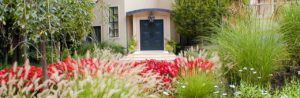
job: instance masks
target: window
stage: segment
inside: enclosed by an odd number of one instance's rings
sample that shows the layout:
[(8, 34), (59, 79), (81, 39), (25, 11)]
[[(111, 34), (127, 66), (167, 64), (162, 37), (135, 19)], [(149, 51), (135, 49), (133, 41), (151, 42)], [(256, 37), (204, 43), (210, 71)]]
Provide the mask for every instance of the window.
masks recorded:
[(118, 7), (110, 7), (109, 10), (109, 36), (112, 37), (119, 37), (118, 21)]
[(98, 40), (96, 41), (101, 42), (101, 26), (94, 26), (93, 29), (94, 27), (95, 36), (95, 40)]
[(91, 28), (93, 28), (92, 32), (88, 34), (87, 39), (86, 37), (86, 42), (101, 42), (101, 26), (94, 26)]

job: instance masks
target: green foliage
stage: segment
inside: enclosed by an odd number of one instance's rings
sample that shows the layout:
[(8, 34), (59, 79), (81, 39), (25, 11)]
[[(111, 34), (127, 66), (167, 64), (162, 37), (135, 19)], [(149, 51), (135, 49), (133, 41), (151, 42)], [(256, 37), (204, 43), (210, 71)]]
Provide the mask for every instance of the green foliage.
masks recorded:
[(9, 68), (10, 68), (11, 65), (9, 64), (0, 64), (0, 69)]
[[(2, 45), (0, 48), (2, 53), (0, 53), (0, 57), (10, 58), (8, 59), (16, 60), (16, 57), (25, 57), (27, 51), (29, 47), (38, 47), (36, 43), (40, 43), (40, 39), (41, 35), (46, 35), (47, 39), (47, 43), (51, 44), (53, 46), (61, 45), (60, 49), (61, 48), (68, 48), (77, 47), (81, 42), (82, 38), (86, 36), (90, 31), (92, 17), (92, 9), (94, 8), (94, 4), (92, 0), (45, 0), (41, 1), (33, 0), (0, 0), (0, 30), (1, 34), (0, 37), (0, 41)], [(12, 54), (16, 54), (14, 58), (10, 56), (12, 55), (7, 55), (8, 51), (12, 51)], [(53, 47), (48, 51), (52, 51)], [(22, 53), (19, 53), (20, 49)]]
[(299, 97), (300, 93), (300, 87), (299, 89), (300, 84), (300, 80), (297, 80), (296, 78), (294, 79), (289, 83), (285, 84), (285, 85), (282, 89), (278, 90), (275, 91), (274, 97), (280, 98), (279, 97), (294, 98)]
[(210, 98), (211, 94), (213, 93), (215, 84), (216, 84), (213, 75), (212, 75), (208, 73), (198, 73), (194, 75), (190, 75), (182, 77), (179, 81), (180, 81), (180, 84), (178, 84), (176, 89), (177, 89), (179, 97), (182, 98)]
[(129, 53), (131, 53), (135, 51), (136, 49), (137, 44), (135, 40), (132, 38), (129, 40), (128, 49)]
[(123, 54), (125, 53), (124, 49), (125, 49), (124, 47), (116, 43), (113, 43), (103, 42), (101, 43), (86, 43), (77, 48), (76, 49), (77, 54), (80, 56), (84, 56), (86, 53), (86, 52), (90, 50), (90, 51), (94, 51), (96, 48), (99, 49), (110, 49), (113, 51), (111, 52)]
[(227, 11), (226, 8), (228, 4), (228, 0), (179, 0), (175, 0), (175, 3), (173, 7), (172, 14), (172, 20), (175, 24), (176, 26), (177, 32), (181, 34), (186, 35), (193, 37), (200, 36), (209, 35), (213, 33), (215, 33), (214, 32), (211, 27), (215, 24), (217, 24), (221, 23), (222, 19), (222, 17), (226, 15)]
[[(212, 40), (216, 44), (219, 51), (221, 55), (223, 62), (225, 63), (223, 67), (224, 73), (231, 82), (233, 81), (238, 82), (240, 79), (249, 83), (264, 84), (268, 83), (270, 77), (269, 75), (277, 69), (281, 67), (281, 62), (279, 61), (286, 59), (288, 54), (285, 43), (281, 34), (277, 33), (277, 26), (275, 22), (266, 21), (262, 20), (258, 20), (255, 18), (250, 17), (241, 19), (234, 17), (234, 23), (226, 23), (220, 27), (217, 27), (216, 30), (218, 32)], [(239, 70), (244, 69), (249, 69), (251, 68), (255, 69), (258, 72), (255, 74), (240, 74)]]
[(249, 84), (244, 82), (242, 82), (238, 89), (239, 90), (235, 92), (239, 92), (239, 95), (235, 95), (238, 97), (236, 98), (271, 98), (271, 92), (268, 91), (271, 89), (264, 88), (258, 85)]
[(174, 52), (174, 50), (176, 47), (176, 42), (172, 40), (168, 40), (165, 47), (167, 51), (172, 52)]
[(300, 93), (300, 87), (299, 89), (300, 81), (295, 78), (291, 81), (286, 83), (282, 88), (277, 89), (273, 89), (273, 90), (269, 87), (262, 87), (257, 85), (249, 84), (245, 82), (242, 82), (240, 86), (236, 89), (239, 94), (235, 96), (237, 97), (235, 98), (295, 98), (299, 97)]
[[(84, 84), (82, 88), (82, 92), (79, 93), (77, 98), (87, 98), (91, 97), (102, 98), (107, 98), (103, 95), (109, 94), (113, 94), (108, 96), (110, 96), (110, 98), (120, 98), (126, 94), (130, 94), (128, 84), (126, 86), (126, 81), (125, 81), (121, 79), (115, 78), (109, 76), (105, 79), (107, 80), (94, 79), (93, 82), (95, 82), (99, 84), (94, 84), (87, 82), (89, 83)], [(95, 90), (95, 87), (99, 89)], [(79, 86), (78, 84), (77, 86)], [(101, 83), (103, 84), (100, 84)], [(101, 88), (103, 89), (100, 89)]]
[(288, 44), (288, 46), (293, 57), (293, 61), (294, 59), (298, 64), (300, 57), (300, 5), (298, 4), (294, 4), (296, 5), (290, 5), (286, 6), (283, 10), (281, 24), (281, 31), (284, 35), (284, 37)]

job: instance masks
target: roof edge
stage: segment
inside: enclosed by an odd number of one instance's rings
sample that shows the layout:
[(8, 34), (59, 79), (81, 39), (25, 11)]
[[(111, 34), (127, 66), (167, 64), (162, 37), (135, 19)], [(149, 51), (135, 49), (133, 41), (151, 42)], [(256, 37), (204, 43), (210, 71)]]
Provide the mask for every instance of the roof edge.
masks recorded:
[(154, 11), (165, 12), (169, 13), (172, 11), (168, 9), (156, 8), (148, 8), (144, 9), (140, 9), (126, 12), (127, 17), (129, 15), (131, 15), (142, 12), (149, 12)]

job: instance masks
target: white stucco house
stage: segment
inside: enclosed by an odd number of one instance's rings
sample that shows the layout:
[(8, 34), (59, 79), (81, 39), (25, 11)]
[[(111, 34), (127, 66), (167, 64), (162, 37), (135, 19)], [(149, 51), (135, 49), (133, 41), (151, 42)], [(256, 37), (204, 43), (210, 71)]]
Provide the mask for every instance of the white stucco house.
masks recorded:
[[(97, 0), (96, 7), (93, 11), (95, 16), (92, 22), (92, 26), (94, 27), (96, 35), (98, 41), (102, 41), (114, 42), (119, 44), (123, 46), (127, 49), (128, 45), (130, 39), (134, 39), (137, 43), (136, 47), (136, 51), (156, 50), (160, 50), (164, 51), (167, 40), (180, 41), (179, 36), (176, 32), (175, 27), (171, 20), (171, 13), (172, 7), (174, 0)], [(273, 11), (275, 5), (274, 5), (277, 0), (249, 0), (250, 4), (258, 14), (263, 15)]]
[(178, 41), (178, 36), (175, 30), (175, 27), (172, 22), (170, 13), (173, 5), (173, 0), (100, 0), (96, 3), (102, 3), (105, 7), (100, 8), (101, 4), (95, 4), (98, 6), (94, 10), (95, 17), (92, 23), (93, 28), (94, 27), (97, 38), (100, 41), (105, 41), (114, 42), (119, 44), (127, 48), (130, 39), (134, 39), (137, 45), (136, 47), (136, 51), (160, 50), (164, 51), (166, 43), (169, 40)]

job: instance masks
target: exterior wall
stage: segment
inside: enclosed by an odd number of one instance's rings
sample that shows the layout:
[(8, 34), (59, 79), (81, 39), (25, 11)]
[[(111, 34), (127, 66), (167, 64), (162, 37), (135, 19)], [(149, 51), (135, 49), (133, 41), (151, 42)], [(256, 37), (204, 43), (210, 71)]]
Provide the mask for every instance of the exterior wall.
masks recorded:
[[(126, 21), (126, 15), (124, 3), (124, 0), (104, 0), (105, 4), (107, 7), (103, 8), (99, 8), (99, 7), (98, 3), (96, 7), (94, 10), (95, 15), (94, 19), (92, 23), (93, 26), (101, 26), (101, 41), (105, 41), (118, 43), (126, 48), (127, 46), (127, 38)], [(119, 30), (119, 37), (110, 37), (109, 34), (109, 10), (108, 8), (111, 7), (118, 7), (118, 22), (119, 22), (118, 26)]]
[(101, 11), (100, 6), (96, 5), (96, 6), (93, 10), (94, 16), (92, 22), (92, 26), (101, 26), (101, 21), (103, 21), (102, 16), (101, 18), (102, 14), (102, 9)]
[[(173, 41), (180, 42), (180, 37), (178, 33), (176, 32), (176, 28), (175, 24), (171, 21), (170, 22), (170, 28), (171, 38)], [(170, 17), (172, 17), (171, 15)]]
[(127, 16), (127, 33), (128, 37), (127, 37), (129, 41), (132, 37), (133, 35), (133, 16)]
[(251, 0), (250, 3), (250, 5), (253, 9), (256, 15), (262, 18), (264, 18), (272, 16), (273, 13), (275, 9), (275, 2), (276, 4), (275, 0)]
[[(148, 15), (149, 17), (150, 12), (144, 12), (142, 13), (138, 13), (133, 15), (133, 37), (137, 42), (137, 51), (140, 51), (140, 45), (141, 47), (140, 43), (141, 39), (140, 38), (140, 20), (148, 20)], [(171, 27), (170, 23), (171, 25), (170, 14), (168, 13), (158, 12), (154, 12), (153, 14), (155, 17), (155, 19), (163, 19), (164, 27), (164, 32), (163, 30), (164, 36), (164, 45), (166, 44), (167, 40), (171, 40), (172, 33), (171, 32)]]
[(140, 9), (151, 8), (157, 8), (168, 9), (172, 9), (172, 4), (173, 0), (125, 0), (125, 10), (126, 12)]

